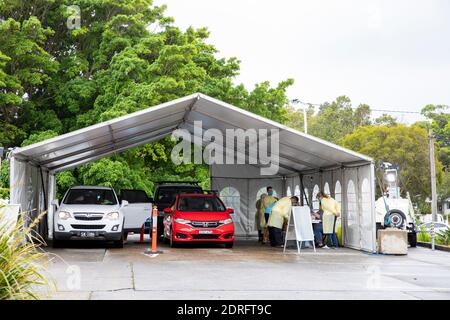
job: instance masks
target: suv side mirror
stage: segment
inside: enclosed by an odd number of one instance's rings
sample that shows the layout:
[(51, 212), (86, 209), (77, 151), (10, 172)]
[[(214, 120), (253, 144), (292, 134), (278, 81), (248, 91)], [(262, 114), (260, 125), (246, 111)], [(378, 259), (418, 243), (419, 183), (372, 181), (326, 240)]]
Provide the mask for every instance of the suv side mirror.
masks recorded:
[(122, 200), (121, 202), (121, 206), (124, 207), (128, 206), (129, 204), (130, 203), (126, 200)]
[(51, 201), (51, 205), (53, 205), (57, 207), (58, 209), (59, 205), (59, 200), (58, 199), (54, 199)]
[(164, 210), (164, 213), (168, 214), (172, 213), (172, 208), (168, 207), (166, 208), (164, 208), (163, 212)]
[(226, 211), (228, 214), (234, 214), (234, 209), (232, 208), (227, 208)]

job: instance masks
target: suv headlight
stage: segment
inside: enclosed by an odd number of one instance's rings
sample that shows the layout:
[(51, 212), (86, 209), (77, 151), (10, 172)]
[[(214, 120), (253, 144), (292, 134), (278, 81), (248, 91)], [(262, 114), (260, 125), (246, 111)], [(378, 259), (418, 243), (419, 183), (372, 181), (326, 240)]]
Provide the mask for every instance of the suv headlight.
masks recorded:
[(112, 213), (108, 213), (106, 216), (107, 219), (112, 220), (118, 220), (119, 218), (119, 212), (110, 212)]
[(59, 211), (58, 215), (59, 219), (64, 220), (66, 220), (70, 218), (71, 216), (69, 212), (65, 211)]
[(224, 224), (228, 224), (233, 223), (233, 221), (230, 217), (229, 219), (221, 220), (219, 221), (220, 223), (226, 225)]
[(179, 218), (175, 218), (174, 221), (181, 224), (189, 224), (192, 222), (189, 220)]

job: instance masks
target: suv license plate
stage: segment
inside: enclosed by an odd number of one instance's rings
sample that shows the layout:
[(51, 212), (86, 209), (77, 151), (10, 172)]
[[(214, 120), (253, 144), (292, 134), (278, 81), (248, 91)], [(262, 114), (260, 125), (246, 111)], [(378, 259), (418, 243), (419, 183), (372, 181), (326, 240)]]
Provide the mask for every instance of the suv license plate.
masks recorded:
[(199, 230), (199, 234), (211, 234), (214, 232), (211, 230)]
[(95, 232), (80, 232), (80, 237), (95, 237)]

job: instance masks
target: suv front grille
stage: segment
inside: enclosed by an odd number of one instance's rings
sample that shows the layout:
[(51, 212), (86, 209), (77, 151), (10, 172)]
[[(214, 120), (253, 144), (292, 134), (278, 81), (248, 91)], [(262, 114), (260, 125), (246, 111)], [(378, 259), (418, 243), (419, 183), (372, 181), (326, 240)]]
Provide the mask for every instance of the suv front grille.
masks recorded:
[(215, 228), (221, 225), (222, 224), (218, 221), (191, 221), (190, 225), (195, 228)]
[(73, 224), (70, 226), (74, 229), (86, 229), (91, 230), (102, 229), (106, 226), (104, 225), (75, 225)]
[(103, 218), (103, 214), (101, 213), (92, 213), (76, 212), (75, 214), (74, 212), (74, 217), (76, 220), (89, 221), (95, 221), (100, 220)]

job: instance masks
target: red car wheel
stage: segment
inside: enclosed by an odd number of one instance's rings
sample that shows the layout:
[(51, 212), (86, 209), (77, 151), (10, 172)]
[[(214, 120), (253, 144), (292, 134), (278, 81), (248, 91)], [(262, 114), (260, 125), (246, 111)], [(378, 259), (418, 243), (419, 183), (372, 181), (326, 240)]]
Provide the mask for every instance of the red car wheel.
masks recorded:
[(170, 232), (170, 246), (171, 248), (175, 248), (177, 246), (177, 242), (174, 239), (173, 231), (171, 227)]

